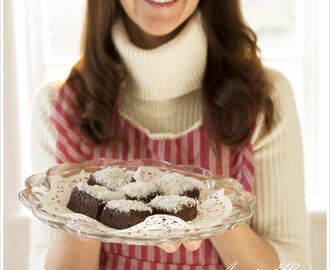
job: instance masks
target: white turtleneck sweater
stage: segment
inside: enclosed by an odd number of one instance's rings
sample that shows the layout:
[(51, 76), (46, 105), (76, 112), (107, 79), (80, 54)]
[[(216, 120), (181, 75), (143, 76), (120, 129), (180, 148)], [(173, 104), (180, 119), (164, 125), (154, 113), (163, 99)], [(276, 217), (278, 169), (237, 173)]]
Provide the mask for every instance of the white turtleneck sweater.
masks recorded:
[[(171, 41), (155, 49), (145, 50), (135, 47), (129, 39), (122, 20), (117, 21), (113, 28), (112, 35), (116, 47), (128, 70), (129, 74), (119, 94), (118, 102), (120, 114), (136, 127), (153, 138), (173, 138), (178, 137), (202, 125), (201, 91), (200, 89), (206, 62), (207, 40), (201, 24), (201, 15), (197, 13), (189, 21), (178, 35)], [(309, 269), (308, 263), (307, 220), (304, 196), (303, 165), (301, 135), (292, 88), (284, 76), (274, 70), (267, 70), (268, 77), (274, 88), (275, 116), (274, 128), (271, 133), (266, 134), (263, 115), (258, 116), (256, 129), (252, 141), (255, 157), (255, 176), (253, 192), (257, 197), (251, 227), (274, 247), (283, 265), (299, 263), (302, 269)], [(42, 172), (55, 163), (55, 131), (50, 121), (50, 115), (53, 98), (61, 83), (58, 82), (42, 86), (34, 101), (32, 116), (32, 138), (33, 166), (34, 172)], [(31, 222), (31, 249), (29, 269), (34, 270), (44, 269), (44, 259), (55, 235), (54, 230), (32, 217)]]
[(146, 133), (153, 138), (170, 138), (177, 137), (201, 124), (201, 105), (200, 90), (204, 72), (206, 65), (207, 39), (202, 27), (200, 14), (198, 12), (186, 25), (182, 30), (175, 38), (164, 45), (152, 50), (146, 50), (138, 48), (131, 43), (125, 28), (123, 20), (119, 20), (113, 28), (112, 37), (116, 47), (128, 71), (128, 75), (122, 90), (120, 91), (118, 103), (121, 115), (128, 120), (135, 126)]

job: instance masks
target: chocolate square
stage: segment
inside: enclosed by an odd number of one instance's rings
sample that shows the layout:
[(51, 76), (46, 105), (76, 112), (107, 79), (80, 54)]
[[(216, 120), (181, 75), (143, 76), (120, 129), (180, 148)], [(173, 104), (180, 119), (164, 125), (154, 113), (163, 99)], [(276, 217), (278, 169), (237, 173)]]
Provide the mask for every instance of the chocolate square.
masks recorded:
[(145, 220), (147, 217), (151, 215), (152, 214), (148, 211), (143, 211), (131, 210), (127, 212), (120, 211), (116, 209), (110, 209), (106, 207), (104, 207), (104, 208), (101, 215), (99, 219), (99, 221), (105, 225), (115, 229), (125, 229), (133, 226)]
[(83, 214), (88, 216), (94, 219), (98, 219), (105, 205), (105, 204), (102, 200), (98, 199), (83, 191), (81, 191), (76, 187), (75, 187), (72, 192), (70, 198), (70, 199), (66, 207), (74, 212)]
[(88, 178), (87, 184), (91, 186), (97, 185), (102, 186), (100, 184), (96, 182), (95, 177), (92, 175), (90, 175), (89, 180)]
[(162, 195), (158, 192), (156, 193), (152, 193), (148, 195), (145, 197), (131, 197), (127, 195), (126, 196), (128, 200), (134, 200), (141, 201), (145, 203), (148, 203), (157, 196)]
[(182, 196), (186, 196), (197, 200), (199, 198), (200, 194), (200, 190), (197, 188), (195, 188), (191, 190), (188, 190), (184, 192), (181, 194), (179, 195)]
[(177, 212), (165, 210), (166, 209), (153, 208), (153, 214), (163, 214), (175, 216), (180, 218), (184, 220), (185, 221), (189, 221), (194, 219), (197, 215), (197, 209), (196, 205), (188, 206), (184, 205), (181, 210), (177, 211)]
[[(99, 186), (103, 186), (103, 185), (97, 182), (94, 175), (90, 175), (89, 180), (88, 178), (87, 184), (91, 186), (97, 185)], [(136, 181), (134, 177), (131, 177), (131, 182), (136, 182)], [(114, 191), (113, 189), (112, 191)]]

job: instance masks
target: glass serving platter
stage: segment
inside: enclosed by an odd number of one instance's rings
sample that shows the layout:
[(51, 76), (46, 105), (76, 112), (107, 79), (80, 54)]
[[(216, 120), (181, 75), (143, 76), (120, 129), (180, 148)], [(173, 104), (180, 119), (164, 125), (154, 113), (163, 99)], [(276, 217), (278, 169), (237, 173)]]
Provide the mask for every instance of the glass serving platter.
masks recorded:
[[(45, 173), (33, 175), (26, 179), (25, 184), (26, 188), (19, 193), (19, 200), (40, 220), (53, 228), (60, 229), (80, 237), (107, 242), (137, 245), (156, 245), (191, 241), (204, 239), (221, 234), (240, 225), (249, 221), (253, 214), (253, 207), (255, 203), (255, 196), (250, 192), (243, 190), (242, 185), (236, 180), (229, 177), (217, 176), (205, 169), (199, 167), (188, 165), (173, 165), (165, 161), (160, 161), (147, 159), (139, 160), (123, 161), (112, 159), (103, 159), (103, 158), (76, 164), (62, 164), (52, 167)], [(202, 226), (197, 228), (188, 225), (180, 219), (174, 220), (175, 225), (182, 221), (182, 226), (169, 227), (163, 228), (153, 227), (140, 229), (132, 230), (118, 230), (106, 228), (103, 224), (86, 216), (78, 218), (83, 215), (74, 213), (64, 216), (48, 209), (44, 204), (44, 199), (51, 192), (52, 183), (55, 183), (55, 177), (63, 179), (61, 181), (65, 183), (66, 179), (71, 179), (84, 172), (90, 174), (109, 166), (113, 166), (124, 167), (131, 171), (137, 171), (140, 167), (156, 169), (163, 172), (168, 171), (181, 173), (187, 177), (193, 178), (204, 183), (207, 188), (210, 192), (222, 190), (224, 195), (230, 200), (232, 207), (230, 214), (221, 219), (221, 223)], [(157, 215), (153, 215), (158, 219)]]

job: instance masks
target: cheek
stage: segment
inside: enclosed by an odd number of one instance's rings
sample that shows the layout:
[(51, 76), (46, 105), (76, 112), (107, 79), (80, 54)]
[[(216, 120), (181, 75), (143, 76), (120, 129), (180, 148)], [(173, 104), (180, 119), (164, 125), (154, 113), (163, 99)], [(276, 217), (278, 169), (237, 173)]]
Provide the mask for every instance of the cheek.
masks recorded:
[[(136, 0), (120, 0), (120, 3), (122, 7), (127, 15), (129, 17), (133, 20), (134, 17), (136, 17), (136, 11), (135, 4)], [(109, 0), (112, 1), (118, 1), (116, 0)]]
[(122, 6), (126, 13), (135, 24), (145, 32), (152, 35), (159, 36), (169, 34), (182, 24), (185, 20), (191, 16), (198, 6), (199, 0), (176, 0), (173, 4), (166, 8), (162, 7), (156, 7), (146, 0), (120, 0)]

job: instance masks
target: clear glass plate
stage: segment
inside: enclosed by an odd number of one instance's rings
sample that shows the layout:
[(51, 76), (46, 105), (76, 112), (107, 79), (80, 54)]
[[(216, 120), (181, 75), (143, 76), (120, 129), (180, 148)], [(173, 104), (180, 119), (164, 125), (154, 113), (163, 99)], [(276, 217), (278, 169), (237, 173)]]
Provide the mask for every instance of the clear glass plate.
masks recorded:
[[(26, 188), (19, 193), (19, 199), (38, 219), (54, 228), (63, 230), (81, 237), (98, 240), (100, 241), (136, 245), (156, 245), (205, 239), (225, 232), (249, 221), (253, 213), (252, 209), (255, 203), (255, 196), (249, 192), (243, 190), (241, 184), (236, 180), (230, 177), (216, 176), (207, 170), (199, 167), (188, 165), (173, 165), (167, 162), (147, 159), (141, 160), (122, 161), (111, 159), (98, 159), (78, 164), (63, 164), (52, 167), (45, 173), (33, 175), (26, 179), (25, 183)], [(86, 172), (92, 173), (108, 166), (114, 166), (125, 167), (129, 170), (135, 171), (140, 167), (152, 167), (164, 171), (178, 172), (186, 176), (195, 178), (201, 181), (211, 190), (215, 190), (224, 189), (224, 194), (231, 200), (233, 207), (231, 214), (227, 217), (223, 219), (221, 225), (211, 226), (207, 226), (197, 229), (183, 229), (181, 228), (169, 230), (160, 234), (155, 233), (151, 235), (140, 237), (135, 237), (130, 234), (119, 230), (115, 230), (110, 233), (91, 233), (76, 226), (65, 217), (61, 216), (45, 211), (42, 202), (42, 198), (50, 191), (52, 176), (56, 175), (65, 178), (80, 173), (82, 169)], [(98, 226), (103, 226), (100, 222)]]

